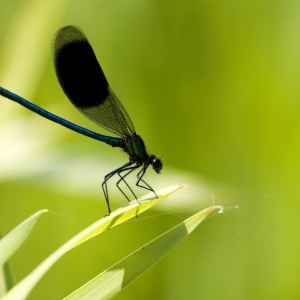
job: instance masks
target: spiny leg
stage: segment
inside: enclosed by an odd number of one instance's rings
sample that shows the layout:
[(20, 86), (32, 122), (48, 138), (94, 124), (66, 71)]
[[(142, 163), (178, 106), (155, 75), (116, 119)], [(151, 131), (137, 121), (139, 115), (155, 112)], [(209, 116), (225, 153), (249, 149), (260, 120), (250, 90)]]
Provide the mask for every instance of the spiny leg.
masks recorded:
[[(137, 175), (138, 179), (136, 183), (137, 186), (153, 192), (157, 199), (158, 197), (153, 188), (146, 182), (142, 179), (149, 165), (144, 165), (142, 169), (139, 171)], [(145, 185), (141, 185), (140, 183), (141, 182)]]
[[(138, 199), (134, 192), (125, 179), (128, 175), (136, 169), (140, 167), (139, 165), (134, 165), (136, 166), (130, 166), (119, 171), (118, 174), (120, 178), (117, 182), (116, 185), (118, 188), (123, 194), (127, 199), (130, 202), (129, 198), (127, 196), (124, 192), (120, 187), (119, 185), (122, 180), (126, 185), (132, 194), (135, 198), (137, 201)], [(120, 174), (124, 172), (127, 171), (124, 176)]]
[[(108, 174), (104, 176), (104, 181), (102, 183), (102, 189), (104, 194), (108, 209), (108, 213), (110, 216), (111, 211), (110, 207), (109, 198), (108, 194), (107, 181), (117, 173), (118, 173), (123, 169), (128, 167), (134, 162), (130, 161), (129, 162), (118, 168)], [(125, 196), (128, 199), (126, 195), (122, 192)]]

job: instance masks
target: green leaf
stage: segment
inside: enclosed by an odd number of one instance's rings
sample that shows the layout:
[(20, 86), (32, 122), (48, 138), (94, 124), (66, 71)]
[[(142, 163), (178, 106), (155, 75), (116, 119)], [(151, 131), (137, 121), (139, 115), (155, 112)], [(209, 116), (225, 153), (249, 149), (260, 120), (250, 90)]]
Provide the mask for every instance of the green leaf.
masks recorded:
[(6, 280), (8, 275), (3, 268), (3, 266), (8, 260), (16, 251), (23, 243), (26, 240), (38, 219), (43, 213), (47, 212), (47, 210), (40, 210), (25, 220), (0, 240), (0, 270), (1, 274), (0, 279), (0, 297), (5, 293), (7, 284)]
[(161, 259), (184, 239), (208, 216), (214, 212), (219, 212), (223, 208), (219, 206), (213, 206), (202, 211), (194, 215), (165, 233), (148, 243), (125, 258), (87, 283), (77, 290), (65, 298), (65, 300), (85, 299), (88, 300), (105, 300), (113, 298), (118, 293)]
[(0, 240), (0, 266), (1, 268), (4, 264), (15, 252), (22, 244), (26, 239), (29, 235), (39, 217), (44, 213), (48, 211), (46, 210), (40, 210), (28, 218), (16, 227), (10, 232)]
[(12, 300), (19, 299), (25, 299), (36, 284), (41, 278), (51, 267), (54, 263), (68, 251), (86, 241), (96, 236), (106, 230), (114, 227), (134, 217), (147, 210), (173, 192), (183, 187), (183, 185), (176, 185), (156, 191), (158, 198), (153, 198), (153, 194), (152, 192), (141, 198), (130, 202), (126, 205), (114, 211), (108, 216), (103, 217), (76, 235), (54, 252), (26, 277), (10, 290), (3, 298), (3, 300), (12, 299)]

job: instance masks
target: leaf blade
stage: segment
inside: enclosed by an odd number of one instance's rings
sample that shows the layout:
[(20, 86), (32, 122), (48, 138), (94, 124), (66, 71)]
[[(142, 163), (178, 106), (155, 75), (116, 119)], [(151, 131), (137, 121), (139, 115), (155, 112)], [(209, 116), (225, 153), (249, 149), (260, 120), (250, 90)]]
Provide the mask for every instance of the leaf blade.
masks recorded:
[(120, 208), (112, 212), (110, 215), (100, 219), (80, 232), (55, 251), (38, 266), (27, 276), (23, 279), (6, 294), (1, 300), (13, 300), (17, 299), (21, 300), (26, 298), (33, 288), (41, 278), (51, 267), (57, 260), (70, 250), (88, 240), (96, 236), (105, 230), (116, 226), (126, 221), (131, 218), (135, 217), (139, 214), (150, 208), (170, 194), (183, 187), (183, 185), (177, 185), (162, 189), (156, 192), (158, 198), (153, 198), (153, 193), (150, 193), (139, 199), (139, 201), (135, 200)]
[(94, 278), (65, 298), (64, 300), (75, 300), (79, 299), (84, 300), (107, 300), (112, 298), (123, 289), (146, 271), (161, 259), (196, 229), (199, 224), (207, 217), (214, 212), (222, 210), (222, 207), (218, 206), (213, 206), (202, 211), (194, 215), (171, 229), (148, 243), (114, 265)]
[(41, 215), (49, 211), (47, 210), (40, 210), (29, 217), (21, 223), (6, 235), (0, 240), (0, 267), (2, 267), (5, 262), (12, 256), (27, 238), (32, 230), (36, 222)]

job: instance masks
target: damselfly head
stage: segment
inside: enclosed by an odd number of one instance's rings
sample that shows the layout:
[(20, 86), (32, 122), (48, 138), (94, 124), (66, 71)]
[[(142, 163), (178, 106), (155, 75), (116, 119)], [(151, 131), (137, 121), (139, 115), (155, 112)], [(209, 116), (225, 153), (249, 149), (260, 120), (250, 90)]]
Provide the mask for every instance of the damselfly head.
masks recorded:
[(151, 155), (149, 158), (149, 163), (152, 165), (153, 169), (157, 172), (155, 173), (160, 173), (161, 170), (163, 166), (163, 163), (161, 158), (157, 156)]

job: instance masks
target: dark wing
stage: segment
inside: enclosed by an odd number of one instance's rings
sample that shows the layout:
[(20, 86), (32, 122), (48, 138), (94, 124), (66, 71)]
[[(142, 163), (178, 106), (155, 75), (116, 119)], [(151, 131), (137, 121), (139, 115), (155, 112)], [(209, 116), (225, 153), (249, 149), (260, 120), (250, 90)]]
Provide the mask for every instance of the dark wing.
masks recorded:
[(78, 110), (95, 123), (101, 126), (107, 130), (120, 136), (135, 134), (135, 130), (132, 122), (127, 112), (117, 97), (110, 88), (107, 80), (97, 60), (92, 48), (83, 32), (77, 26), (68, 26), (60, 29), (54, 37), (53, 46), (53, 58), (56, 74), (59, 82), (63, 90), (71, 102)]

